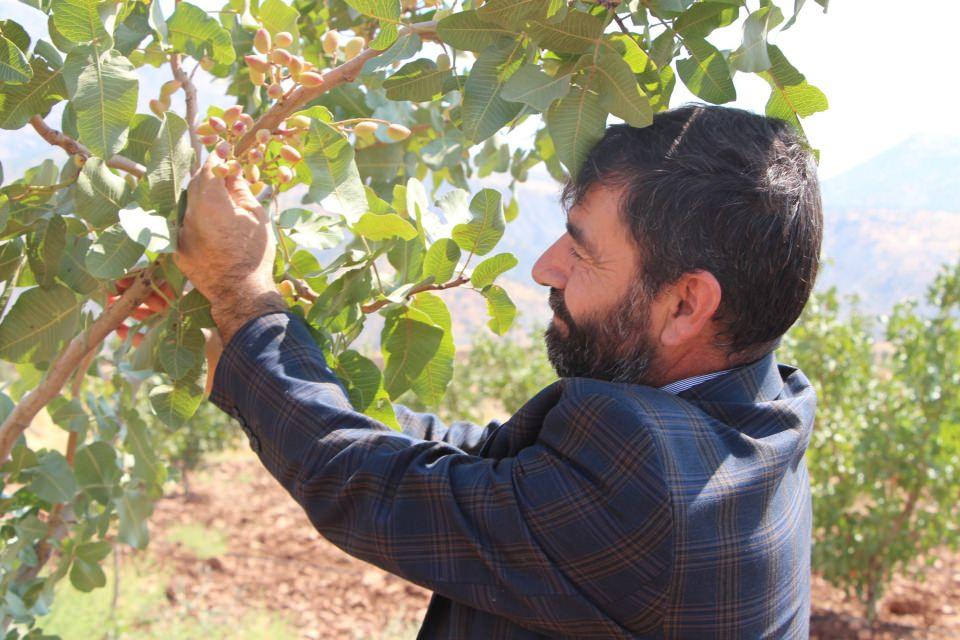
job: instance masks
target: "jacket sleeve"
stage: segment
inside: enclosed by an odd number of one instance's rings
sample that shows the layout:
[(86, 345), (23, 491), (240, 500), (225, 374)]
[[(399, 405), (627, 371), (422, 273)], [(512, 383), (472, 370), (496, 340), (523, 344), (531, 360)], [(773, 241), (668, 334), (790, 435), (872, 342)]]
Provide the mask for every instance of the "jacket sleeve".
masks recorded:
[[(587, 441), (606, 405), (601, 397), (569, 403), (538, 395), (531, 403), (541, 402), (546, 408), (543, 430), (552, 434), (510, 457), (497, 460), (471, 456), (449, 442), (419, 439), (396, 431), (355, 411), (300, 319), (289, 313), (270, 313), (247, 323), (226, 346), (216, 371), (211, 400), (240, 422), (261, 462), (303, 508), (317, 530), (344, 551), (465, 605), (504, 617), (543, 634), (606, 638), (632, 637), (621, 623), (599, 607), (605, 598), (633, 616), (650, 614), (659, 604), (663, 589), (643, 585), (641, 578), (665, 586), (658, 558), (671, 557), (657, 546), (663, 541), (665, 497), (654, 476), (633, 483), (622, 452), (632, 444), (600, 438), (595, 444)], [(650, 453), (631, 454), (629, 464), (648, 464)], [(640, 573), (625, 569), (642, 564)]]
[(493, 420), (484, 426), (466, 421), (456, 421), (447, 426), (435, 414), (416, 412), (401, 404), (394, 404), (393, 406), (403, 433), (417, 439), (444, 442), (452, 445), (471, 455), (477, 455), (490, 435), (501, 425), (500, 421)]

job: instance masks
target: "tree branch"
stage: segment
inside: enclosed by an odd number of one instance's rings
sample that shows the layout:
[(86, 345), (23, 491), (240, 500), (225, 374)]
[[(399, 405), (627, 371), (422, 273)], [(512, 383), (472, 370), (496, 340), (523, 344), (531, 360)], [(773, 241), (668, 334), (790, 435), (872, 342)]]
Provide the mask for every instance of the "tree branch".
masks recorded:
[[(284, 120), (307, 104), (321, 95), (342, 84), (352, 82), (360, 73), (366, 62), (382, 54), (385, 50), (366, 48), (354, 58), (326, 72), (323, 76), (323, 83), (315, 87), (299, 86), (268, 109), (240, 139), (235, 146), (234, 153), (238, 158), (253, 145), (258, 130), (265, 129), (272, 131), (278, 128)], [(400, 34), (417, 33), (428, 38), (436, 33), (436, 21), (429, 21), (406, 26), (400, 29)]]
[(197, 115), (197, 90), (190, 77), (182, 68), (180, 54), (173, 54), (170, 58), (170, 64), (175, 80), (180, 82), (185, 95), (186, 117), (191, 144), (194, 151), (194, 157), (191, 167), (191, 173), (196, 173), (200, 166), (203, 149), (196, 131)]
[(139, 272), (133, 284), (84, 331), (73, 339), (50, 366), (39, 385), (22, 397), (0, 428), (0, 464), (6, 461), (16, 441), (40, 411), (59, 394), (69, 378), (83, 362), (89, 353), (98, 349), (105, 338), (120, 325), (151, 292), (151, 281), (159, 263), (155, 262)]
[[(85, 146), (63, 133), (47, 125), (41, 116), (35, 115), (28, 120), (38, 134), (51, 145), (60, 147), (72, 155), (78, 155), (85, 160), (93, 154)], [(113, 168), (124, 171), (139, 178), (143, 178), (147, 169), (142, 165), (120, 155), (115, 155), (107, 161), (107, 165)]]
[[(453, 280), (439, 285), (432, 284), (422, 285), (412, 289), (404, 298), (409, 298), (419, 293), (430, 291), (438, 291), (447, 289), (457, 287), (469, 282), (469, 278), (461, 276)], [(388, 299), (382, 299), (360, 307), (364, 314), (372, 313), (392, 302)]]

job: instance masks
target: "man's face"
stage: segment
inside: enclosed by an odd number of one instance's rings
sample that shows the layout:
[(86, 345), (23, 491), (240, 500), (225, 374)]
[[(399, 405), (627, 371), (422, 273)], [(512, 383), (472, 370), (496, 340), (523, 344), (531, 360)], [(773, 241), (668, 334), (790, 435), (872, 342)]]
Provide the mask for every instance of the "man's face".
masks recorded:
[(590, 190), (581, 203), (571, 208), (568, 218), (567, 232), (545, 251), (534, 266), (532, 274), (536, 282), (551, 288), (549, 302), (554, 315), (545, 334), (548, 357), (560, 377), (587, 377), (621, 382), (642, 383), (655, 355), (655, 345), (650, 333), (650, 300), (640, 282), (637, 250), (618, 212), (620, 190), (598, 186)]

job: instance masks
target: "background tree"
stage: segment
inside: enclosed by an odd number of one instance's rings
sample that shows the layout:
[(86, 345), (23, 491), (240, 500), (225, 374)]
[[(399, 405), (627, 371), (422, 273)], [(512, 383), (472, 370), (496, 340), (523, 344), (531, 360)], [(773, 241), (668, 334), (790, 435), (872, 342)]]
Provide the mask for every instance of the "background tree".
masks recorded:
[[(46, 33), (29, 33), (11, 19), (0, 22), (0, 127), (40, 136), (71, 156), (63, 165), (46, 160), (0, 188), (1, 358), (16, 364), (18, 380), (0, 394), (0, 480), (3, 484), (0, 613), (12, 636), (32, 634), (36, 616), (49, 609), (55, 583), (66, 576), (81, 590), (105, 584), (100, 564), (116, 541), (140, 547), (147, 543), (146, 519), (167, 473), (154, 422), (182, 430), (203, 402), (203, 330), (213, 328), (207, 303), (185, 280), (172, 263), (185, 183), (207, 149), (223, 157), (222, 174), (244, 174), (270, 212), (279, 246), (275, 275), (294, 312), (303, 316), (358, 409), (396, 428), (391, 401), (409, 390), (428, 406), (438, 405), (453, 374), (454, 340), (442, 290), (468, 286), (486, 299), (490, 330), (501, 335), (513, 321), (516, 309), (495, 279), (517, 261), (493, 250), (520, 209), (512, 190), (540, 162), (558, 180), (575, 171), (611, 115), (639, 127), (668, 106), (677, 78), (703, 100), (720, 104), (735, 99), (734, 72), (757, 73), (772, 87), (767, 112), (794, 122), (826, 107), (826, 100), (766, 38), (772, 29), (790, 27), (804, 2), (795, 2), (790, 20), (769, 0), (750, 10), (744, 0), (632, 0), (624, 3), (546, 0), (437, 3), (412, 0), (294, 0), (231, 0), (215, 12), (181, 1), (168, 16), (158, 1), (28, 0), (48, 17)], [(44, 406), (70, 435), (65, 452), (32, 448), (24, 432)], [(227, 79), (238, 106), (198, 115), (196, 73)], [(382, 368), (350, 347), (373, 313), (383, 316)], [(471, 178), (493, 172), (511, 176), (508, 190), (473, 189)], [(727, 52), (710, 43), (715, 30), (742, 30), (742, 45)], [(137, 74), (145, 65), (170, 68), (170, 80), (151, 88)], [(511, 145), (495, 136), (504, 129), (529, 132), (529, 144)], [(336, 257), (322, 265), (316, 251), (335, 247)], [(139, 98), (150, 92), (150, 113), (138, 113)], [(140, 415), (136, 399), (147, 396), (151, 415)], [(56, 105), (63, 106), (60, 123), (46, 121)], [(305, 207), (280, 206), (298, 195)], [(103, 342), (116, 329), (123, 340)]]

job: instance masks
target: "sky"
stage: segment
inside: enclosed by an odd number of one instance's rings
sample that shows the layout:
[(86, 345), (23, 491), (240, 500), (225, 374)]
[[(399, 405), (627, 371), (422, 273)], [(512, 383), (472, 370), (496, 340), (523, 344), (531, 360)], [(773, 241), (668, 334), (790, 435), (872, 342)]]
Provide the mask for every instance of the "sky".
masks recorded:
[[(831, 109), (803, 121), (810, 142), (821, 151), (820, 176), (824, 180), (855, 166), (918, 133), (960, 136), (960, 119), (952, 116), (960, 95), (952, 64), (960, 19), (960, 3), (955, 0), (914, 0), (907, 14), (903, 0), (833, 0), (826, 15), (813, 0), (807, 1), (797, 23), (786, 32), (775, 31), (770, 38), (808, 79), (826, 93)], [(24, 132), (0, 131), (0, 160), (9, 179), (45, 157), (57, 157), (57, 151), (47, 148), (29, 129)], [(738, 100), (731, 105), (762, 113), (770, 91), (764, 81), (749, 74), (736, 74)], [(23, 24), (32, 35), (47, 36), (43, 14), (15, 0), (0, 0), (0, 18), (11, 18)], [(147, 103), (166, 76), (166, 70), (148, 70), (142, 78), (140, 111), (147, 112)], [(201, 82), (202, 102), (228, 106), (222, 87)], [(696, 99), (678, 82), (672, 104), (677, 105)], [(740, 35), (732, 28), (727, 41), (717, 40), (720, 47), (736, 48)], [(59, 126), (60, 112), (57, 108), (46, 120), (54, 126)], [(201, 0), (199, 4), (214, 7), (221, 3)], [(779, 0), (786, 10), (792, 6), (791, 0)], [(754, 9), (760, 0), (746, 0), (749, 7)]]

